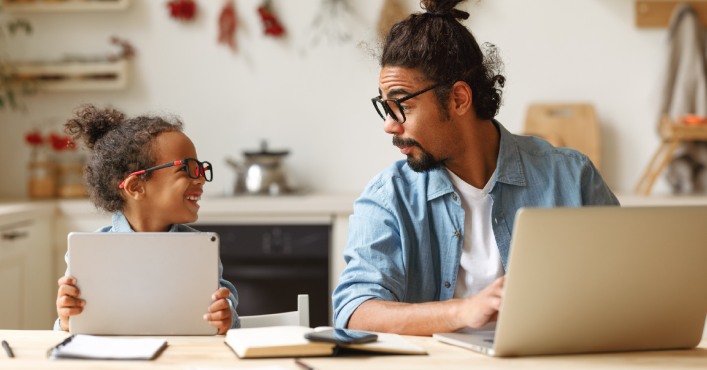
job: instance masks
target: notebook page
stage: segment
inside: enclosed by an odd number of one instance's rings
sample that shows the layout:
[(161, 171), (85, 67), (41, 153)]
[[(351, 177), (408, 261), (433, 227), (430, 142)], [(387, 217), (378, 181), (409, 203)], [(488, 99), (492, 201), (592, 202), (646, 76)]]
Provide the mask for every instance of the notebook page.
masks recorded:
[(148, 360), (153, 358), (167, 344), (164, 339), (152, 338), (124, 338), (106, 337), (86, 335), (75, 335), (53, 348), (50, 358), (54, 359), (61, 358), (79, 358), (102, 359), (135, 359)]

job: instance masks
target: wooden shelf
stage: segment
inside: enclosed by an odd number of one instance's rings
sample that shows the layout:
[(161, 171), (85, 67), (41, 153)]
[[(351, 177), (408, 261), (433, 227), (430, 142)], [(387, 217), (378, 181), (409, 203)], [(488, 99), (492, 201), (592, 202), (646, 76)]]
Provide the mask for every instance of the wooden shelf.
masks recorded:
[(126, 9), (130, 5), (130, 0), (2, 0), (2, 9), (11, 12), (85, 12), (104, 11), (117, 11)]
[(674, 8), (681, 3), (685, 3), (691, 6), (696, 12), (699, 20), (703, 27), (707, 27), (707, 0), (680, 1), (676, 0), (635, 0), (636, 26), (640, 28), (664, 28), (668, 27)]
[(39, 89), (45, 91), (62, 91), (117, 90), (125, 88), (127, 83), (128, 60), (122, 59), (117, 61), (85, 62), (26, 63), (13, 63), (13, 72), (18, 80), (39, 82)]

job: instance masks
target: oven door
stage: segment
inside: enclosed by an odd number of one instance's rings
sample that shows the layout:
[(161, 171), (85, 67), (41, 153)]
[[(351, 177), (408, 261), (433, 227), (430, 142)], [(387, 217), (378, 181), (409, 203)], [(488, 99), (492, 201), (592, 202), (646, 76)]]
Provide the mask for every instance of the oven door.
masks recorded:
[(258, 315), (297, 310), (297, 294), (308, 294), (310, 305), (310, 323), (313, 327), (330, 325), (329, 314), (329, 252), (331, 240), (331, 225), (217, 225), (199, 224), (194, 226), (197, 230), (216, 232), (220, 238), (220, 257), (224, 268), (223, 277), (235, 285), (239, 295), (239, 303), (237, 309), (239, 315)]

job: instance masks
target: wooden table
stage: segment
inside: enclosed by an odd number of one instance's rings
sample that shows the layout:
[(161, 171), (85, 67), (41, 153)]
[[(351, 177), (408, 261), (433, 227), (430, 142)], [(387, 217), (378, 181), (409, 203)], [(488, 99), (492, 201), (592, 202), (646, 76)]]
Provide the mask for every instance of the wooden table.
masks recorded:
[[(428, 356), (368, 355), (355, 355), (351, 356), (304, 358), (305, 362), (316, 369), (363, 369), (367, 370), (382, 369), (495, 369), (515, 368), (530, 369), (672, 369), (680, 368), (695, 369), (707, 369), (707, 340), (703, 340), (698, 348), (690, 350), (641, 352), (514, 358), (492, 358), (461, 348), (440, 343), (429, 337), (405, 337), (428, 350)], [(277, 366), (288, 369), (301, 370), (291, 358), (240, 360), (223, 342), (224, 336), (165, 337), (170, 346), (154, 361), (101, 361), (79, 360), (49, 360), (46, 356), (47, 350), (63, 340), (69, 334), (45, 330), (36, 331), (0, 330), (0, 338), (9, 341), (16, 357), (12, 359), (0, 352), (0, 369), (207, 369), (253, 369)]]

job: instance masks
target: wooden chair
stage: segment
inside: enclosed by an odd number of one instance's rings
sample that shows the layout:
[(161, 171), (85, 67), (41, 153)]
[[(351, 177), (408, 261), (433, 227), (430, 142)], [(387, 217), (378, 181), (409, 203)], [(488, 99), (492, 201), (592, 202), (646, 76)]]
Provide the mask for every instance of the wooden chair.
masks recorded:
[(241, 316), (241, 328), (248, 328), (273, 326), (292, 325), (309, 327), (309, 296), (306, 294), (300, 294), (297, 298), (297, 310), (295, 311), (261, 315)]
[(526, 135), (538, 136), (558, 147), (569, 147), (575, 149), (588, 156), (596, 168), (600, 171), (601, 163), (601, 145), (600, 130), (596, 118), (595, 110), (591, 104), (571, 103), (563, 104), (531, 104), (527, 111), (524, 130)]
[(676, 123), (667, 116), (663, 116), (659, 124), (659, 131), (661, 138), (661, 143), (657, 150), (648, 164), (643, 174), (636, 185), (634, 192), (638, 194), (649, 195), (654, 184), (659, 174), (663, 171), (670, 161), (674, 153), (680, 144), (692, 141), (707, 141), (707, 125), (688, 125)]

